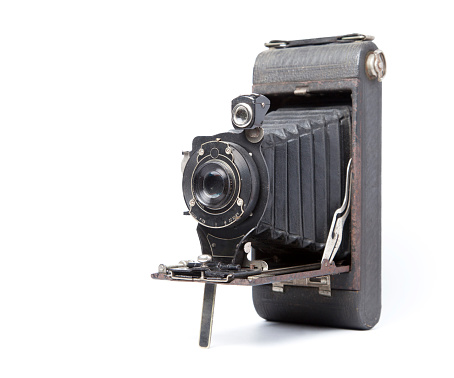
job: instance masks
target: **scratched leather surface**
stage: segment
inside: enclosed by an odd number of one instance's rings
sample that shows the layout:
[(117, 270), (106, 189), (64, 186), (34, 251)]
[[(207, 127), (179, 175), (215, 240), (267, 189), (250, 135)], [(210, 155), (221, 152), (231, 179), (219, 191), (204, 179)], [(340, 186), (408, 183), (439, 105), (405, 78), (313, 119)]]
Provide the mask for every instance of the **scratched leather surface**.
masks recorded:
[(376, 46), (372, 43), (361, 43), (353, 42), (348, 43), (278, 49), (269, 49), (261, 53), (257, 56), (254, 68), (253, 79), (254, 85), (271, 83), (313, 81), (334, 79), (351, 78), (358, 78), (360, 75), (360, 69), (358, 63), (365, 46), (370, 44), (370, 50), (374, 50)]

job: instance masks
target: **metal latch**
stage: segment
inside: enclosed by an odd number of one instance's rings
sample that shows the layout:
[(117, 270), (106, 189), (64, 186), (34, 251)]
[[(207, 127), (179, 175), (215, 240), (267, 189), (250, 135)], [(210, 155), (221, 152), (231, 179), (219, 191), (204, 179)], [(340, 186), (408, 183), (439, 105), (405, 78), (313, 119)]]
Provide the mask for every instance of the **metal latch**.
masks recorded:
[(308, 278), (304, 278), (300, 280), (296, 280), (287, 282), (278, 282), (272, 284), (272, 290), (275, 292), (279, 292), (284, 293), (284, 286), (294, 286), (315, 287), (319, 287), (319, 294), (325, 296), (331, 297), (331, 283), (330, 276), (322, 276), (320, 277)]

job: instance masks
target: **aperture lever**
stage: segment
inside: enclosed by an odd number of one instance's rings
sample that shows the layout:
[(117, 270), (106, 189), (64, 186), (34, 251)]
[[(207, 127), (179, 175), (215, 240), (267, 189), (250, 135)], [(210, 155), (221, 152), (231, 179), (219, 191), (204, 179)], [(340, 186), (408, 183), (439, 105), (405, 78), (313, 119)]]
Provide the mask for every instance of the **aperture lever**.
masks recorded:
[(322, 260), (322, 266), (326, 266), (333, 263), (333, 260), (341, 244), (344, 225), (350, 211), (351, 199), (352, 158), (350, 160), (347, 169), (345, 194), (343, 204), (334, 214), (328, 237), (326, 242)]
[(209, 348), (211, 340), (212, 325), (215, 301), (216, 289), (216, 284), (206, 283), (205, 285), (202, 312), (201, 327), (200, 331), (199, 346), (205, 348)]

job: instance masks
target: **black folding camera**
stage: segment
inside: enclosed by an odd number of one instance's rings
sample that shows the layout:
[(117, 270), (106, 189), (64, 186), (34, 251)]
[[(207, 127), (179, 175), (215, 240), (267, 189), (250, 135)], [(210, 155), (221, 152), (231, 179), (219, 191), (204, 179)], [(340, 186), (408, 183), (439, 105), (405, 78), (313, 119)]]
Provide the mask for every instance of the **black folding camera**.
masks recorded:
[(252, 94), (238, 97), (232, 101), (232, 122), (234, 130), (211, 136), (201, 136), (194, 138), (191, 152), (184, 152), (183, 169), (183, 195), (190, 215), (198, 222), (197, 231), (203, 251), (196, 261), (188, 260), (169, 266), (161, 265), (152, 278), (204, 282), (205, 288), (200, 339), (200, 346), (209, 347), (216, 284), (252, 286), (254, 306), (259, 315), (268, 320), (322, 325), (358, 329), (370, 329), (378, 322), (381, 308), (381, 81), (386, 72), (385, 57), (368, 35), (352, 34), (343, 36), (297, 41), (272, 41), (266, 45), (269, 49), (258, 55), (254, 68)]

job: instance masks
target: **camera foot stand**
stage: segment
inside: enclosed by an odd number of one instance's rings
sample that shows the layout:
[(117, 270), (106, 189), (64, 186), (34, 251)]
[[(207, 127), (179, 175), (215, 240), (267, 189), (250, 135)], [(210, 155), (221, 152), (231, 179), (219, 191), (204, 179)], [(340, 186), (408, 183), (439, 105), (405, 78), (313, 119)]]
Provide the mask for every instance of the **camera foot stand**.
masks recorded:
[(200, 330), (199, 346), (203, 348), (209, 348), (211, 340), (212, 326), (214, 310), (216, 290), (216, 284), (210, 283), (205, 283), (202, 311), (201, 327)]

